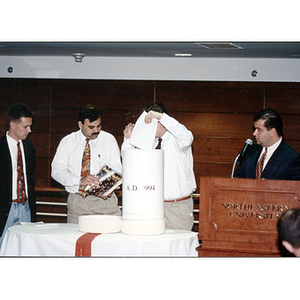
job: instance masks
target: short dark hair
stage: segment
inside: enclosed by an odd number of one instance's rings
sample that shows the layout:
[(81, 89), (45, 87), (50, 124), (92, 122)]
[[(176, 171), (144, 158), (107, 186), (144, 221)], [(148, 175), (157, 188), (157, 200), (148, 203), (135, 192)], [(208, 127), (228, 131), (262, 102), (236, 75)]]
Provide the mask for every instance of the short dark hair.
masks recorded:
[(33, 112), (30, 107), (29, 108), (26, 104), (20, 103), (15, 104), (11, 105), (7, 112), (7, 122), (6, 126), (8, 130), (10, 126), (10, 122), (14, 121), (15, 122), (19, 122), (22, 117), (28, 118), (32, 118), (33, 114)]
[(86, 118), (87, 119), (91, 122), (93, 122), (99, 118), (103, 119), (102, 118), (102, 115), (100, 110), (95, 106), (90, 104), (88, 104), (80, 110), (78, 117), (78, 121), (82, 121), (81, 122), (83, 125)]
[(158, 112), (163, 113), (169, 114), (167, 108), (161, 103), (153, 103), (149, 105), (144, 109), (147, 113), (148, 112), (151, 110)]
[(253, 120), (254, 118), (254, 122), (260, 119), (261, 119), (265, 120), (265, 124), (264, 124), (267, 129), (267, 130), (271, 130), (274, 127), (277, 132), (277, 133), (280, 137), (283, 136), (283, 123), (280, 115), (279, 114), (279, 113), (272, 109), (264, 109), (255, 114), (254, 115)]
[(277, 227), (280, 241), (286, 241), (290, 243), (294, 248), (299, 248), (300, 246), (300, 209), (298, 208), (293, 208), (295, 209), (290, 209), (284, 212), (281, 216), (277, 223)]

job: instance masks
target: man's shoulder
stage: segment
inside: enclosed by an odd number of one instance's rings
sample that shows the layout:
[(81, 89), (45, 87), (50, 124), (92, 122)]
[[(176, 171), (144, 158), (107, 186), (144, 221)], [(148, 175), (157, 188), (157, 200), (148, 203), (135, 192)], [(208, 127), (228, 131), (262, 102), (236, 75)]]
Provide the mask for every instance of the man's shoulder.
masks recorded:
[(34, 147), (30, 139), (26, 138), (28, 139), (26, 139), (22, 141), (24, 146), (28, 147), (29, 148), (34, 148)]
[(26, 154), (29, 158), (34, 159), (36, 152), (36, 150), (34, 146), (30, 140), (28, 139), (26, 139), (21, 142), (23, 142), (24, 150)]
[(6, 135), (3, 135), (0, 139), (0, 146), (1, 152), (5, 150), (6, 149), (8, 149), (8, 145), (6, 137)]
[(101, 130), (99, 137), (100, 138), (115, 139), (114, 135), (106, 131)]
[(300, 158), (300, 153), (292, 147), (287, 143), (284, 141), (283, 141), (281, 146), (280, 148), (282, 151), (283, 152), (288, 156), (295, 158)]
[(72, 132), (62, 137), (61, 141), (66, 141), (73, 140), (79, 137), (79, 135), (80, 131), (78, 130), (79, 131)]
[(5, 133), (2, 137), (1, 135), (0, 142), (1, 144), (5, 142), (6, 141), (6, 137)]

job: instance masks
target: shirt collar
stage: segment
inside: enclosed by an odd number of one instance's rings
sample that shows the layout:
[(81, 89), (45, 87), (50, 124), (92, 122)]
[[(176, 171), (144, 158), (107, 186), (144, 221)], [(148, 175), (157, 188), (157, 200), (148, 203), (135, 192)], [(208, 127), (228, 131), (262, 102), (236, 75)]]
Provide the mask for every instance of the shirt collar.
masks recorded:
[[(82, 132), (83, 131), (79, 130), (80, 134), (79, 132), (79, 136), (80, 142), (84, 143), (86, 142), (86, 138)], [(89, 141), (90, 145), (95, 145), (96, 142), (97, 144), (97, 140), (101, 134), (102, 130), (101, 130), (97, 138), (95, 139), (90, 139)]]
[(268, 151), (273, 152), (277, 149), (280, 144), (282, 140), (282, 137), (280, 137), (280, 138), (277, 142), (272, 145), (268, 147), (267, 146)]
[[(275, 151), (278, 147), (282, 141), (282, 137), (280, 137), (280, 138), (277, 142), (270, 146), (269, 147), (264, 147), (265, 150), (267, 148), (267, 156), (270, 157)], [(264, 153), (264, 150), (263, 151)]]
[(168, 137), (168, 134), (171, 134), (167, 131), (166, 131), (161, 138), (162, 140)]
[[(86, 139), (87, 139), (84, 135), (80, 129), (80, 133), (79, 138), (82, 143), (86, 143)], [(90, 142), (92, 141), (91, 139)]]
[(11, 137), (8, 133), (8, 130), (6, 133), (7, 140), (12, 144), (18, 145), (17, 144), (19, 141), (20, 143), (21, 145), (22, 140), (20, 139), (17, 141)]

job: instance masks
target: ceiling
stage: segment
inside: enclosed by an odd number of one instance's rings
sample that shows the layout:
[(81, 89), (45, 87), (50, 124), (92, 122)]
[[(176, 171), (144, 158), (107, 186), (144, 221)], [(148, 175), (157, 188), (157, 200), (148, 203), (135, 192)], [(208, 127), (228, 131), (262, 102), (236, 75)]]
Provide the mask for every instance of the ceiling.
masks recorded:
[(225, 57), (248, 58), (292, 58), (296, 59), (300, 58), (300, 43), (296, 42), (0, 42), (0, 56), (69, 56), (75, 53), (84, 53), (85, 56), (100, 57), (164, 57), (185, 56), (198, 58), (209, 57)]

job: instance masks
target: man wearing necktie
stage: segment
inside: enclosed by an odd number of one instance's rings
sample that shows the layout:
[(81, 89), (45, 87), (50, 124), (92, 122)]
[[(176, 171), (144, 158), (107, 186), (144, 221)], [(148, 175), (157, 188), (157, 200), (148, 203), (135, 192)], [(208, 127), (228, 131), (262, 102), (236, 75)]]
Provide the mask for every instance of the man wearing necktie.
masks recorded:
[(267, 179), (290, 180), (300, 180), (300, 154), (285, 142), (283, 136), (283, 125), (281, 117), (274, 109), (266, 109), (259, 112), (254, 115), (254, 128), (253, 135), (256, 141), (256, 142), (248, 148), (243, 161), (236, 171), (234, 177), (246, 178)]
[(24, 104), (15, 104), (9, 108), (7, 115), (7, 132), (0, 140), (0, 237), (0, 245), (5, 233), (8, 228), (21, 222), (28, 222), (36, 220), (35, 187), (34, 171), (35, 167), (35, 149), (27, 138), (31, 132), (32, 118), (33, 114), (30, 108)]
[[(192, 145), (193, 139), (193, 133), (175, 119), (168, 115), (168, 111), (162, 103), (153, 103), (144, 109), (147, 113), (145, 117), (145, 123), (151, 123), (154, 118), (158, 120), (154, 149), (162, 149), (164, 152), (164, 209), (166, 225), (167, 228), (174, 228), (186, 230), (191, 230), (194, 224), (193, 209), (193, 204), (192, 193), (196, 190), (196, 185), (193, 167)], [(132, 147), (129, 142), (134, 125), (130, 123), (125, 127), (124, 134), (124, 141), (122, 145), (122, 152)]]
[(118, 172), (122, 172), (121, 160), (119, 147), (114, 136), (106, 131), (102, 130), (102, 115), (100, 110), (96, 107), (92, 105), (88, 105), (80, 110), (78, 117), (78, 124), (79, 130), (69, 134), (62, 139), (59, 144), (51, 166), (51, 177), (64, 186), (68, 193), (67, 208), (67, 223), (78, 223), (78, 217), (82, 215), (107, 214), (112, 215), (122, 215), (118, 205), (118, 199), (114, 192), (107, 196), (96, 194), (88, 194), (83, 192), (87, 185), (95, 188), (99, 187), (99, 181), (96, 175), (105, 164)]

